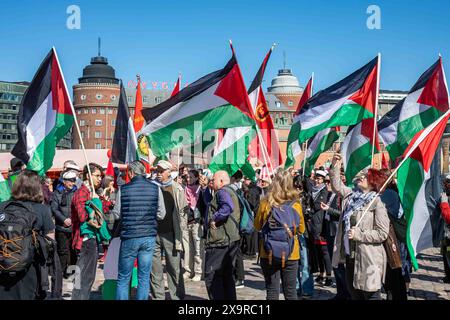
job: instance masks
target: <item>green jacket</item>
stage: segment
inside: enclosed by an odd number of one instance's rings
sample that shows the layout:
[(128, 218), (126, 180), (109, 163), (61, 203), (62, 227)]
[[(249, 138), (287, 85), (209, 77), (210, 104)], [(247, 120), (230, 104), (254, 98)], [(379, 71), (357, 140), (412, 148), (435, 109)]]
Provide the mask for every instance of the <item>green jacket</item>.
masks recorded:
[[(208, 225), (205, 247), (218, 247), (227, 246), (232, 243), (240, 240), (239, 228), (240, 218), (240, 209), (239, 202), (238, 198), (236, 194), (231, 188), (227, 186), (221, 189), (230, 194), (233, 204), (233, 212), (226, 220), (216, 224), (217, 229), (211, 229)], [(208, 222), (212, 221), (214, 215), (219, 209), (218, 200), (218, 196), (219, 192), (216, 192), (213, 198), (209, 207), (208, 214)]]

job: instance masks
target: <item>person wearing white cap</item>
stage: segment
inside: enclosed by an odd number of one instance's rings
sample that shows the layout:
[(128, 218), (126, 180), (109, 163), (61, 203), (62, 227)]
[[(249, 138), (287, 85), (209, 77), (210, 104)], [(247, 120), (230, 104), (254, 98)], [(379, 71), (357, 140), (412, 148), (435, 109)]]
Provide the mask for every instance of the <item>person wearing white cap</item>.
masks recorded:
[(62, 187), (57, 188), (53, 193), (50, 202), (51, 211), (55, 221), (56, 228), (55, 235), (55, 239), (57, 243), (57, 251), (63, 272), (63, 276), (67, 279), (67, 267), (76, 263), (76, 253), (72, 246), (72, 232), (71, 209), (71, 202), (77, 188), (75, 184), (78, 175), (73, 171), (67, 171), (62, 174)]
[(151, 291), (154, 300), (165, 300), (165, 292), (161, 254), (163, 250), (165, 255), (166, 267), (170, 299), (173, 300), (180, 300), (184, 299), (185, 291), (181, 265), (181, 252), (183, 252), (181, 223), (185, 220), (187, 226), (187, 216), (189, 208), (185, 195), (184, 190), (178, 183), (174, 181), (171, 175), (173, 168), (172, 163), (162, 160), (157, 163), (157, 178), (155, 181), (160, 187), (162, 191), (164, 200), (166, 214), (163, 220), (158, 221), (158, 227), (152, 265), (151, 280)]
[(311, 272), (320, 271), (320, 275), (316, 278), (316, 282), (330, 287), (333, 283), (331, 278), (332, 272), (331, 260), (326, 241), (327, 236), (325, 231), (324, 224), (325, 211), (321, 207), (321, 203), (326, 203), (328, 198), (328, 192), (324, 182), (328, 174), (325, 170), (317, 169), (315, 171), (313, 184), (306, 183), (307, 191), (307, 209), (306, 220), (310, 241), (314, 243), (309, 245), (312, 252), (311, 267)]

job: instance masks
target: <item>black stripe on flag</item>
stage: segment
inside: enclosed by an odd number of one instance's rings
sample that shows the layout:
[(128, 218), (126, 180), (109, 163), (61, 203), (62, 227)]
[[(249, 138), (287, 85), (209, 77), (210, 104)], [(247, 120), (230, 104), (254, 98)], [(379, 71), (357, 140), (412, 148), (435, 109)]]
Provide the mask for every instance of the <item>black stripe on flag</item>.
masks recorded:
[(302, 114), (317, 106), (325, 104), (337, 100), (353, 93), (360, 89), (371, 72), (378, 62), (378, 56), (364, 66), (359, 69), (340, 81), (325, 89), (318, 92), (312, 97), (308, 101), (303, 107), (299, 113)]
[(255, 90), (262, 84), (263, 78), (267, 63), (270, 57), (272, 50), (269, 50), (255, 77), (251, 84), (249, 89), (248, 90), (248, 94), (252, 93)]
[(111, 155), (111, 162), (116, 163), (125, 164), (127, 161), (127, 152), (129, 140), (128, 138), (129, 132), (129, 121), (130, 117), (129, 108), (125, 91), (121, 81), (120, 88), (120, 98), (119, 98), (114, 136), (113, 145)]
[(426, 87), (425, 86), (435, 70), (435, 69), (439, 67), (439, 58), (432, 66), (423, 73), (415, 84), (412, 88), (409, 93), (412, 93), (424, 87)]
[(38, 71), (36, 72), (30, 85), (25, 92), (20, 105), (19, 109), (17, 125), (18, 135), (18, 141), (11, 152), (16, 157), (20, 159), (26, 164), (31, 159), (27, 153), (27, 126), (31, 119), (43, 102), (50, 94), (52, 81), (51, 80), (51, 70), (53, 55), (53, 49), (47, 55), (39, 67)]
[(204, 76), (180, 91), (178, 94), (159, 104), (151, 108), (147, 108), (142, 111), (143, 116), (148, 124), (149, 123), (157, 118), (171, 108), (181, 102), (186, 101), (199, 94), (206, 90), (215, 84), (223, 79), (232, 69), (237, 63), (234, 54), (224, 68), (220, 70), (216, 71)]

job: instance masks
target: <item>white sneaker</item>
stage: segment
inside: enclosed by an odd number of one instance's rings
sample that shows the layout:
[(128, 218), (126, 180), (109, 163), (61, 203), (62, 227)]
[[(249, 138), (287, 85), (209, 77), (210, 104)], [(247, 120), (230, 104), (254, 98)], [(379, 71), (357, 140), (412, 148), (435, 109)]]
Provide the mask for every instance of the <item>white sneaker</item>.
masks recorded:
[(201, 276), (199, 275), (195, 275), (191, 280), (194, 282), (198, 282), (201, 281)]

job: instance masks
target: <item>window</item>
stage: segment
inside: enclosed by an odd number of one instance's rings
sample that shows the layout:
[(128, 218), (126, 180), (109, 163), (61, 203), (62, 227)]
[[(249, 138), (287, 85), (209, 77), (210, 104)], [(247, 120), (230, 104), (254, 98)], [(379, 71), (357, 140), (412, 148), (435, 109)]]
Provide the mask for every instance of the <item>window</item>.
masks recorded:
[(16, 130), (17, 128), (15, 124), (12, 124), (11, 126), (11, 130)]
[(116, 121), (114, 118), (111, 122), (111, 125), (114, 126), (116, 125)]
[(92, 108), (91, 111), (92, 114), (96, 114), (97, 112), (97, 108)]
[(100, 120), (96, 119), (95, 121), (95, 125), (98, 126), (102, 126), (102, 120)]
[(84, 94), (82, 94), (80, 98), (82, 99), (80, 100), (84, 100), (82, 101), (86, 100), (86, 95)]
[(128, 103), (132, 103), (133, 101), (131, 96), (128, 96), (127, 99)]
[(81, 114), (81, 109), (78, 109), (77, 112), (77, 114)]
[(111, 100), (114, 101), (116, 100), (116, 94), (115, 96), (114, 94), (110, 96)]
[(108, 114), (113, 114), (113, 112), (112, 108), (108, 108), (107, 111)]
[(97, 139), (102, 137), (102, 135), (100, 131), (95, 131), (95, 138), (97, 138)]
[(84, 109), (84, 114), (88, 114), (89, 113), (89, 109), (87, 108)]
[(100, 108), (100, 114), (105, 114), (105, 108)]
[(81, 138), (84, 139), (85, 135), (83, 131), (79, 132), (81, 133)]
[(80, 120), (80, 127), (86, 126), (85, 125), (85, 120)]
[(101, 149), (101, 147), (102, 149), (101, 144), (95, 144), (95, 149)]
[(159, 104), (160, 102), (161, 104), (162, 98), (163, 97), (155, 97), (154, 99), (155, 103)]
[(111, 139), (114, 139), (114, 134), (116, 133), (112, 132), (111, 133)]
[(289, 100), (288, 102), (288, 106), (293, 106), (293, 101)]
[(145, 96), (143, 98), (143, 103), (147, 103), (148, 102), (148, 98), (149, 97)]
[(278, 101), (276, 101), (275, 104), (277, 108), (281, 108), (281, 103)]
[(96, 99), (99, 100), (101, 100), (103, 98), (102, 94), (97, 93), (96, 95)]

